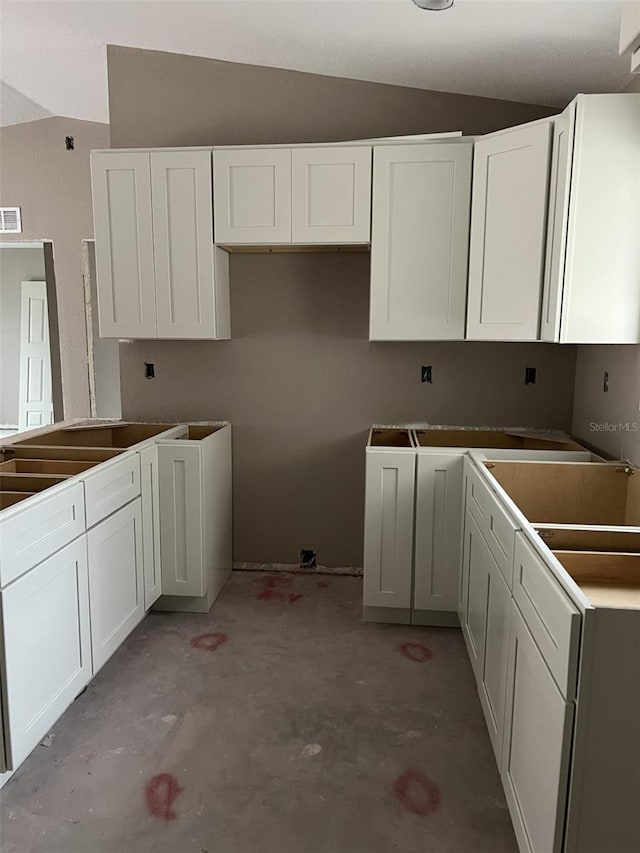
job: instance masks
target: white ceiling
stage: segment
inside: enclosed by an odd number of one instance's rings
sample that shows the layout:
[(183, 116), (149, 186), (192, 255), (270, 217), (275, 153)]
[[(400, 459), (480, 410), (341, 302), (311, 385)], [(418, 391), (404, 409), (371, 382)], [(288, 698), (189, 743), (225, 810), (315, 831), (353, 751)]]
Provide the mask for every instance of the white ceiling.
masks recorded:
[(41, 112), (108, 123), (106, 43), (167, 51), (416, 87), (562, 106), (578, 92), (619, 91), (630, 79), (628, 58), (619, 58), (617, 47), (621, 4), (616, 0), (458, 0), (452, 9), (442, 12), (421, 11), (408, 0), (165, 0), (101, 0), (77, 2), (66, 0), (1, 0), (0, 78), (15, 91), (6, 90), (0, 102), (0, 124), (15, 124)]

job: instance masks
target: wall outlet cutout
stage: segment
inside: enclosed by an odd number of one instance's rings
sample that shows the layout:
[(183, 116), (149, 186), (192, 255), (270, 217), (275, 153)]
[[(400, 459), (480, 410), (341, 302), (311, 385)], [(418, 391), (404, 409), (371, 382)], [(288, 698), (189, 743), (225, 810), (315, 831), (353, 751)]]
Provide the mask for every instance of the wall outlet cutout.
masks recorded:
[(307, 569), (310, 568), (317, 568), (316, 554), (314, 550), (308, 549), (301, 549), (299, 552), (299, 568)]
[(537, 372), (535, 367), (525, 367), (525, 385), (530, 385), (536, 383), (536, 372)]
[(75, 144), (74, 137), (70, 136), (66, 136), (65, 139), (65, 147), (67, 151), (71, 151), (75, 149)]
[(609, 375), (608, 371), (604, 371), (603, 378), (603, 392), (608, 392), (609, 388)]
[(427, 383), (432, 384), (432, 365), (426, 366), (423, 365), (421, 369), (421, 383)]
[(145, 379), (155, 379), (155, 363), (146, 363), (145, 361), (144, 365)]

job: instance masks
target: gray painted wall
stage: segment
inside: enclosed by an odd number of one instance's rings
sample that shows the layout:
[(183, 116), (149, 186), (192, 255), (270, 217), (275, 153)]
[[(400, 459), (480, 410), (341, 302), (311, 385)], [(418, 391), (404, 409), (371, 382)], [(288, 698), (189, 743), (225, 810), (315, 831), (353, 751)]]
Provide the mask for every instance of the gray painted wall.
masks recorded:
[[(23, 231), (22, 235), (1, 235), (4, 242), (49, 239), (53, 241), (64, 409), (64, 417), (86, 416), (89, 412), (86, 336), (82, 279), (82, 239), (93, 236), (89, 160), (89, 153), (92, 148), (109, 147), (109, 126), (101, 124), (57, 117), (18, 124), (0, 129), (0, 147), (2, 151), (0, 170), (0, 205), (21, 206)], [(75, 151), (65, 150), (65, 136), (74, 136)]]
[[(361, 565), (362, 555), (364, 450), (367, 428), (374, 422), (429, 421), (435, 423), (533, 426), (569, 429), (576, 348), (542, 345), (455, 343), (421, 344), (372, 343), (368, 342), (369, 254), (231, 255), (231, 342), (138, 342), (120, 345), (123, 417), (176, 419), (229, 418), (234, 430), (234, 558), (239, 561), (296, 562), (299, 548), (314, 548), (325, 565)], [(451, 130), (484, 132), (547, 115), (548, 109), (496, 101), (110, 46), (107, 50), (112, 143), (115, 147), (316, 141)], [(433, 364), (434, 385), (420, 384), (420, 365)], [(538, 367), (538, 384), (524, 386), (524, 367)], [(156, 362), (156, 380), (143, 379), (143, 362)]]
[(0, 247), (0, 424), (18, 425), (19, 413), (20, 325), (21, 303), (21, 282), (26, 281), (45, 281), (44, 252), (42, 248), (27, 248), (17, 249)]

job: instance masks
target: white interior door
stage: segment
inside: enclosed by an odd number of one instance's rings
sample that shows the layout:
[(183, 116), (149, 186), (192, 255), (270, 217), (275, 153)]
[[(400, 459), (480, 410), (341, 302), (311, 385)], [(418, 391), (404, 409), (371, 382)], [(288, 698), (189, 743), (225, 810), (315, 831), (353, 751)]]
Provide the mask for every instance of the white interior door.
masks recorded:
[(51, 382), (51, 364), (46, 282), (42, 281), (22, 282), (21, 303), (20, 352), (19, 402), (19, 429), (23, 430), (53, 423), (53, 412)]

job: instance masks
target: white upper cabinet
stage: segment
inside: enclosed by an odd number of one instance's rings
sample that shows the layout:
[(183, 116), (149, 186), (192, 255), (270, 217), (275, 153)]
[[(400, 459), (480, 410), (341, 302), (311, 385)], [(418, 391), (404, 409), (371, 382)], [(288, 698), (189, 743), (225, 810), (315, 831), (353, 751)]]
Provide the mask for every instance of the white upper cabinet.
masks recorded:
[(100, 336), (120, 338), (189, 338), (212, 339), (229, 337), (228, 261), (225, 254), (213, 246), (211, 149), (186, 149), (148, 152), (109, 151), (92, 153), (92, 175)]
[(548, 239), (541, 335), (543, 340), (567, 343), (640, 343), (640, 150), (640, 94), (579, 95), (557, 120), (554, 142)]
[(467, 338), (485, 340), (538, 340), (544, 266), (552, 122), (544, 121), (514, 128), (485, 136), (477, 140), (475, 146), (470, 245)]
[(371, 147), (344, 147), (336, 148), (298, 148), (291, 151), (292, 242), (302, 244), (329, 244), (368, 243), (370, 239), (371, 185)]
[(278, 244), (291, 242), (291, 150), (274, 148), (258, 149), (243, 149), (223, 149), (214, 151), (214, 185), (215, 241), (220, 244)]
[(216, 337), (214, 287), (213, 209), (212, 204), (211, 155), (210, 151), (152, 152), (151, 157), (151, 172), (157, 315), (157, 337), (164, 338)]
[(637, 0), (627, 0), (621, 4), (621, 15), (620, 38), (619, 47), (621, 55), (627, 52), (631, 54), (631, 72), (640, 72), (640, 2)]
[(102, 337), (130, 338), (156, 338), (156, 324), (153, 233), (152, 228), (150, 158), (148, 152), (109, 152), (92, 153), (91, 159), (94, 223), (96, 242), (96, 262), (98, 305), (100, 333)]
[(214, 149), (214, 217), (216, 242), (223, 245), (260, 245), (367, 244), (370, 238), (371, 146), (345, 146), (318, 147)]
[(471, 181), (472, 142), (382, 146), (374, 147), (371, 272), (370, 340), (460, 340), (464, 338)]

